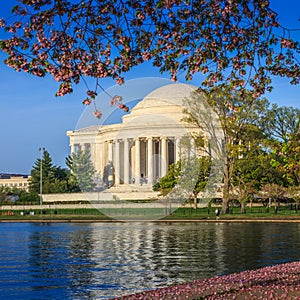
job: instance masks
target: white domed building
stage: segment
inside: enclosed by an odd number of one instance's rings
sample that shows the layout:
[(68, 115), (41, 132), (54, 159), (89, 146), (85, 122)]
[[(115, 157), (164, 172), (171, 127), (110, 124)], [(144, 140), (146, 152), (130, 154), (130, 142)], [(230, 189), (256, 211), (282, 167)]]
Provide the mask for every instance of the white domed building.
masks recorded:
[(183, 117), (184, 99), (191, 96), (196, 87), (188, 84), (169, 84), (154, 90), (145, 97), (131, 110), (129, 114), (123, 116), (121, 123), (117, 124), (97, 126), (93, 126), (66, 132), (70, 139), (71, 153), (80, 149), (90, 150), (91, 155), (91, 159), (99, 176), (106, 184), (117, 186), (133, 184), (139, 185), (141, 180), (151, 186), (153, 181), (163, 176), (167, 173), (168, 167), (179, 160), (185, 150), (195, 154), (195, 147), (192, 142), (188, 150), (182, 146), (182, 139), (185, 138), (192, 132), (199, 129), (182, 121)]

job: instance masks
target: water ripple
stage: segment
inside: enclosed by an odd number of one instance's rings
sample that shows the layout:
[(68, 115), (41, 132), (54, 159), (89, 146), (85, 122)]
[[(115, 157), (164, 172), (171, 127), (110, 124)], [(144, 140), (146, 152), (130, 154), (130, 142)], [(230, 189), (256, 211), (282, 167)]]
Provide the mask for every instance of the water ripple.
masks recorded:
[(240, 224), (186, 223), (166, 224), (148, 223), (84, 224), (2, 224), (0, 226), (0, 290), (2, 299), (61, 299), (62, 295), (66, 299), (105, 299), (116, 296), (217, 275), (226, 274), (299, 259), (300, 234), (298, 224)]

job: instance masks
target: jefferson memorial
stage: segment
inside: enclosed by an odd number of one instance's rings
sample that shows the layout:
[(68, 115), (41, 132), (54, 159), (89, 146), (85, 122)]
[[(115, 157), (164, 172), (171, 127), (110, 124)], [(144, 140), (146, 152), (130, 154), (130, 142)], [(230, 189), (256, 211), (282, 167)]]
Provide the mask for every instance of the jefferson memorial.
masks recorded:
[(196, 86), (185, 84), (174, 84), (176, 83), (163, 86), (151, 92), (146, 96), (127, 114), (122, 117), (121, 123), (108, 125), (92, 126), (66, 132), (70, 140), (71, 153), (80, 150), (90, 151), (91, 158), (99, 178), (105, 184), (109, 186), (124, 187), (130, 184), (138, 185), (143, 184), (151, 185), (155, 180), (164, 176), (167, 172), (170, 165), (178, 161), (184, 155), (198, 155), (193, 140), (189, 138), (192, 133), (200, 130), (194, 126), (183, 121), (184, 115), (183, 111), (185, 98), (192, 96), (191, 93), (196, 90)]

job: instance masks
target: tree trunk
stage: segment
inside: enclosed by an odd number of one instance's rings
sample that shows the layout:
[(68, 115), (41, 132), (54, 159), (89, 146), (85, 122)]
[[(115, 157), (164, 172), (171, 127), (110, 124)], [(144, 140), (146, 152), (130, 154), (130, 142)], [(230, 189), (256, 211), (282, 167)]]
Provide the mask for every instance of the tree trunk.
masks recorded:
[(241, 213), (244, 214), (246, 213), (246, 203), (245, 202), (241, 202)]
[(221, 214), (228, 214), (229, 212), (229, 199), (224, 197), (223, 198), (222, 207)]
[(197, 193), (193, 193), (194, 205), (194, 209), (197, 209)]
[(229, 166), (225, 165), (224, 172), (224, 180), (223, 195), (222, 208), (221, 213), (224, 214), (228, 214), (229, 212), (229, 172), (228, 167)]

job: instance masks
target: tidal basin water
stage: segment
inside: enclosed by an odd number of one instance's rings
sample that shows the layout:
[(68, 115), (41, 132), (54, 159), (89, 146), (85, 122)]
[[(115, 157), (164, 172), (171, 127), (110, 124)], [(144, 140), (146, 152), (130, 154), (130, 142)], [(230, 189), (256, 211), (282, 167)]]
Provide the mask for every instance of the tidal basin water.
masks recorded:
[(135, 292), (208, 277), (232, 273), (300, 259), (300, 226), (296, 223), (91, 223), (87, 224), (73, 223), (0, 223), (0, 299), (105, 299)]

